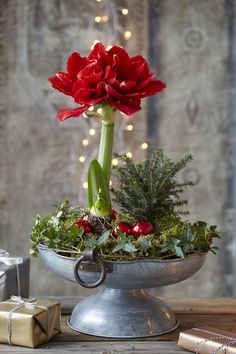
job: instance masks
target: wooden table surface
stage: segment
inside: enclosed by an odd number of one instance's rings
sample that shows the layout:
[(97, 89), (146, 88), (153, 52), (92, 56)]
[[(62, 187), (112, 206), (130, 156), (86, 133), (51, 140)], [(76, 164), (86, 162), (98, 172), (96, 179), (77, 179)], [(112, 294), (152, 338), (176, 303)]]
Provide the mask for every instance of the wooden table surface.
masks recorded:
[(183, 354), (188, 352), (176, 345), (179, 334), (179, 332), (194, 327), (198, 327), (206, 325), (236, 333), (236, 298), (198, 298), (176, 299), (172, 298), (164, 299), (174, 311), (177, 319), (180, 323), (179, 328), (167, 334), (160, 336), (137, 340), (114, 340), (90, 336), (77, 333), (72, 330), (65, 324), (74, 305), (78, 302), (78, 298), (53, 298), (62, 303), (62, 333), (57, 337), (48, 343), (36, 349), (5, 345), (0, 345), (0, 354), (14, 353), (24, 354), (22, 353), (33, 354), (69, 354), (73, 353), (86, 354), (90, 353), (111, 354), (115, 353), (150, 354), (172, 354), (176, 353)]

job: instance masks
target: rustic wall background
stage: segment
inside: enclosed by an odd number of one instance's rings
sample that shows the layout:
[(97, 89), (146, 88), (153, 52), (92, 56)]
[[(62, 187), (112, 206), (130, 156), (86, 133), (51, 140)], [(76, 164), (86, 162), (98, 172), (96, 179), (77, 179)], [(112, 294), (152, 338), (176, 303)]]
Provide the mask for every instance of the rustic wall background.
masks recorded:
[[(133, 54), (139, 53), (149, 58), (152, 67), (169, 87), (163, 93), (145, 102), (143, 111), (131, 118), (120, 117), (117, 133), (115, 150), (121, 152), (131, 151), (136, 159), (145, 158), (145, 152), (139, 147), (144, 141), (149, 143), (149, 154), (157, 144), (172, 158), (177, 159), (189, 152), (194, 156), (194, 161), (180, 177), (184, 180), (193, 179), (196, 185), (187, 192), (192, 219), (204, 219), (211, 224), (218, 224), (224, 235), (219, 243), (221, 250), (217, 256), (209, 256), (203, 269), (191, 279), (163, 290), (162, 294), (187, 295), (203, 296), (236, 295), (235, 268), (236, 243), (234, 239), (234, 230), (236, 226), (236, 112), (235, 100), (236, 82), (236, 24), (236, 1), (232, 0), (142, 0), (89, 0), (0, 0), (0, 170), (0, 233), (0, 246), (17, 255), (27, 254), (30, 247), (29, 236), (33, 218), (37, 213), (44, 214), (52, 210), (51, 205), (60, 202), (67, 196), (73, 204), (79, 200), (85, 203), (86, 195), (83, 183), (86, 179), (86, 161), (96, 154), (100, 128), (93, 121), (81, 119), (70, 120), (61, 126), (55, 119), (57, 108), (70, 103), (66, 98), (50, 88), (46, 78), (65, 68), (66, 59), (71, 52), (77, 50), (86, 56), (94, 40), (101, 40), (107, 45), (118, 43), (124, 46)], [(67, 295), (82, 294), (84, 290), (51, 274), (40, 259), (32, 259), (31, 295)], [(106, 14), (110, 18), (106, 23), (95, 23), (94, 17)], [(133, 132), (126, 131), (126, 125), (135, 120)], [(127, 42), (123, 36), (127, 29), (133, 34)], [(123, 16), (120, 10), (124, 7), (129, 9), (129, 15)], [(97, 132), (93, 137), (87, 133), (92, 126)], [(81, 142), (88, 137), (89, 145), (85, 148)], [(83, 164), (78, 161), (81, 154), (87, 158)]]

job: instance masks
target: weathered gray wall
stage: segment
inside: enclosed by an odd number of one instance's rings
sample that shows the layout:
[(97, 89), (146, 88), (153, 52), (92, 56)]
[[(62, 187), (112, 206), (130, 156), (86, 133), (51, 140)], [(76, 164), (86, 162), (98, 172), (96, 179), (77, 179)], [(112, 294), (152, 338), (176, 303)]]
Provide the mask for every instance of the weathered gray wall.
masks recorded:
[[(160, 2), (160, 23), (161, 73), (169, 84), (167, 89), (160, 102), (159, 135), (159, 142), (168, 155), (179, 158), (189, 152), (195, 160), (185, 170), (182, 176), (183, 180), (191, 180), (195, 181), (195, 186), (187, 190), (188, 207), (192, 220), (200, 219), (219, 226), (222, 231), (224, 220), (224, 211), (226, 200), (226, 174), (225, 139), (227, 96), (227, 64), (229, 40), (228, 35), (228, 19), (226, 15), (225, 2), (220, 0), (208, 1), (192, 1), (186, 0), (176, 1), (169, 0)], [(203, 269), (191, 280), (186, 281), (185, 286), (189, 295), (202, 294), (224, 294), (222, 283), (222, 270), (221, 253), (217, 257), (209, 256)], [(180, 294), (183, 290), (184, 283), (175, 290)], [(173, 289), (169, 288), (168, 293)]]
[[(135, 130), (129, 134), (126, 130), (127, 118), (120, 119), (116, 140), (115, 151), (132, 151), (135, 158), (144, 158), (144, 152), (139, 148), (142, 142), (149, 141), (151, 148), (157, 145), (163, 147), (167, 155), (177, 159), (189, 152), (195, 157), (192, 165), (184, 171), (182, 178), (195, 180), (196, 186), (187, 192), (192, 220), (199, 218), (220, 226), (226, 233), (219, 245), (224, 248), (217, 257), (209, 256), (206, 265), (195, 277), (162, 292), (169, 295), (211, 295), (234, 294), (234, 275), (231, 250), (234, 244), (233, 235), (236, 202), (235, 179), (235, 109), (233, 104), (235, 89), (235, 57), (233, 43), (235, 16), (235, 1), (211, 0), (148, 0), (104, 1), (69, 0), (0, 0), (0, 144), (0, 213), (0, 246), (16, 254), (26, 254), (30, 248), (29, 234), (33, 218), (37, 213), (44, 214), (51, 210), (51, 205), (67, 197), (74, 203), (86, 200), (86, 191), (81, 187), (86, 178), (86, 165), (78, 162), (78, 155), (95, 156), (99, 137), (99, 127), (95, 122), (81, 119), (68, 121), (62, 126), (55, 121), (56, 109), (71, 102), (49, 87), (47, 77), (64, 69), (67, 57), (74, 49), (86, 56), (94, 39), (103, 40), (107, 44), (121, 43), (133, 54), (151, 55), (150, 60), (154, 70), (158, 69), (159, 77), (168, 84), (167, 90), (144, 105), (144, 110), (131, 119), (134, 123)], [(80, 288), (56, 277), (48, 271), (40, 259), (32, 259), (31, 295), (54, 294), (73, 295), (84, 291)], [(89, 146), (84, 148), (80, 140), (88, 136), (89, 127), (95, 127), (98, 133), (91, 138)], [(106, 13), (112, 18), (105, 24), (95, 24), (94, 17)], [(121, 39), (124, 28), (133, 31), (129, 43)], [(121, 16), (119, 10), (121, 6), (128, 7), (130, 11), (127, 17)], [(225, 251), (228, 262), (223, 261)]]

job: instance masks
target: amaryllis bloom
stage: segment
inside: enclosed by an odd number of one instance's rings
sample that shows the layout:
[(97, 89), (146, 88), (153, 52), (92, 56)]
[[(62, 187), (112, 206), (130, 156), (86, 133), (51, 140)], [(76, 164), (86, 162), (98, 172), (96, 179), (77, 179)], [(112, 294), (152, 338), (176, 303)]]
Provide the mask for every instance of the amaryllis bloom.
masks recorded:
[(118, 46), (114, 46), (107, 51), (102, 43), (97, 43), (91, 51), (88, 57), (82, 57), (76, 52), (72, 53), (68, 59), (67, 66), (67, 72), (59, 72), (53, 77), (48, 78), (52, 87), (73, 98), (75, 103), (79, 105), (77, 108), (65, 109), (59, 109), (57, 116), (58, 120), (63, 121), (71, 117), (78, 117), (87, 110), (92, 105), (103, 103), (111, 106), (127, 115), (131, 115), (141, 109), (140, 103), (142, 98), (153, 95), (163, 90), (166, 86), (161, 80), (154, 80), (155, 73), (151, 73), (147, 61), (140, 55), (129, 57), (128, 53), (122, 48)]

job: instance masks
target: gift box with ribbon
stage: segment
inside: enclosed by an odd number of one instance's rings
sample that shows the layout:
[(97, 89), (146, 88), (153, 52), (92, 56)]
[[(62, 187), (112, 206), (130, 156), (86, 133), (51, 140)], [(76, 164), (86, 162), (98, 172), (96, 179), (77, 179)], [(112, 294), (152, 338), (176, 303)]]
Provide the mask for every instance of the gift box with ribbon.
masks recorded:
[(0, 301), (3, 301), (7, 299), (12, 295), (16, 295), (21, 296), (28, 299), (29, 293), (29, 281), (30, 257), (13, 257), (9, 255), (9, 253), (4, 250), (0, 249)]
[(61, 313), (60, 304), (44, 299), (29, 299), (25, 300), (17, 296), (12, 296), (10, 300), (0, 303), (0, 343), (7, 343), (11, 345), (16, 345), (34, 348), (45, 343), (55, 336), (60, 333), (60, 319)]
[(230, 354), (236, 354), (236, 334), (218, 329), (209, 327), (205, 326), (207, 327), (194, 328), (181, 332), (180, 331), (179, 339), (177, 344), (183, 348), (193, 352), (197, 354), (221, 354), (225, 353)]

